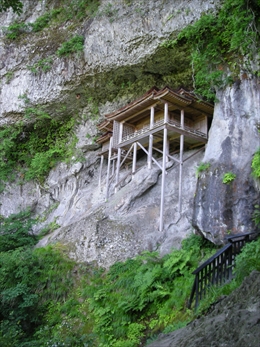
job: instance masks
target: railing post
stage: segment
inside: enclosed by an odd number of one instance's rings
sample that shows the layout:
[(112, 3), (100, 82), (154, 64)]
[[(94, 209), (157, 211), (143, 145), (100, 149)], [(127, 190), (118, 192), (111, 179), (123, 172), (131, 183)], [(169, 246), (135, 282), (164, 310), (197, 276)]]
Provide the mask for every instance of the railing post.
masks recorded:
[(198, 306), (199, 300), (199, 290), (198, 286), (199, 288), (198, 274), (196, 274), (195, 281), (195, 289), (196, 295), (195, 304), (195, 308), (199, 307)]
[(189, 303), (189, 309), (192, 305), (194, 294), (196, 294), (195, 305), (196, 309), (199, 303), (199, 302), (206, 293), (210, 285), (216, 285), (223, 284), (232, 279), (233, 275), (234, 257), (239, 253), (246, 242), (250, 241), (250, 235), (256, 233), (250, 233), (246, 234), (242, 234), (232, 237), (228, 237), (229, 243), (227, 244), (220, 250), (214, 255), (196, 269), (193, 273), (195, 277), (190, 298)]

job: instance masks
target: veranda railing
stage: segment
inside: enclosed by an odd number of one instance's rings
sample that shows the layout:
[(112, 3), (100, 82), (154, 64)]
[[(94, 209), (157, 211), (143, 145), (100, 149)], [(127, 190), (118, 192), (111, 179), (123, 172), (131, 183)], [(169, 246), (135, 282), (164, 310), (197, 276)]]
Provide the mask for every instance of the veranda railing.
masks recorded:
[(198, 305), (200, 300), (204, 297), (211, 286), (216, 285), (221, 285), (231, 280), (233, 276), (233, 272), (235, 256), (240, 253), (241, 249), (247, 242), (251, 241), (252, 236), (257, 233), (253, 232), (252, 233), (240, 234), (234, 236), (230, 236), (227, 238), (228, 242), (227, 244), (194, 271), (195, 278), (191, 293), (189, 302), (188, 306), (191, 307), (195, 295), (195, 309)]

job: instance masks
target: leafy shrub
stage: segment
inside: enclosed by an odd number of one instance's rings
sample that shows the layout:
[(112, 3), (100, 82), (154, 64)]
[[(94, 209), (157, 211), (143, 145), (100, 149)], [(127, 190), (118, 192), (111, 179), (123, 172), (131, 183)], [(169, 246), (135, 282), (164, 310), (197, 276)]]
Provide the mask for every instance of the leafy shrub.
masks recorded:
[(259, 148), (256, 153), (255, 153), (253, 158), (251, 167), (252, 169), (252, 175), (257, 178), (260, 178), (260, 148)]
[[(82, 307), (74, 290), (78, 285), (78, 280), (75, 274), (75, 262), (65, 257), (63, 248), (59, 246), (33, 249), (38, 237), (32, 235), (32, 226), (35, 222), (28, 210), (5, 218), (1, 217), (0, 222), (0, 346), (17, 346), (22, 347), (47, 345), (51, 342), (55, 343), (59, 341), (63, 346), (80, 346), (84, 347), (84, 343), (90, 342), (92, 338), (86, 334), (86, 309), (84, 314), (79, 311)], [(84, 322), (85, 333), (81, 330), (82, 326), (81, 322)], [(72, 324), (76, 325), (71, 332)], [(78, 273), (81, 267), (78, 266)]]
[(4, 28), (4, 30), (5, 34), (8, 39), (13, 40), (17, 39), (21, 34), (28, 33), (29, 31), (29, 26), (27, 25), (28, 24), (15, 22), (8, 27)]
[(69, 20), (67, 19), (72, 19), (75, 17), (78, 19), (82, 19), (88, 15), (93, 17), (97, 12), (100, 2), (99, 0), (67, 0), (66, 2), (65, 0), (65, 4), (63, 7), (63, 15), (64, 19)]
[(13, 171), (13, 169), (17, 163), (17, 156), (15, 151), (19, 137), (22, 132), (22, 124), (18, 124), (15, 126), (10, 127), (4, 126), (0, 131), (0, 181), (4, 181), (8, 179), (11, 180)]
[(201, 173), (207, 170), (208, 168), (209, 170), (210, 164), (211, 163), (199, 163), (201, 164), (197, 167), (196, 172), (196, 176), (199, 177)]
[(31, 32), (38, 32), (42, 30), (49, 25), (49, 23), (59, 15), (61, 11), (60, 9), (56, 9), (49, 12), (47, 12), (43, 15), (37, 18), (35, 22), (31, 23), (20, 23), (16, 22), (16, 21), (9, 26), (4, 28), (4, 31), (7, 38), (13, 40), (17, 39), (19, 36), (25, 33), (29, 34)]
[(256, 226), (260, 225), (260, 207), (259, 205), (255, 205), (255, 210), (253, 214), (253, 220)]
[(232, 182), (236, 177), (236, 174), (235, 174), (231, 172), (227, 172), (229, 173), (225, 173), (223, 177), (222, 181), (224, 184), (228, 184)]
[[(99, 339), (99, 346), (129, 346), (133, 347), (139, 346), (142, 339), (143, 331), (146, 331), (146, 337), (164, 329), (168, 325), (176, 326), (176, 324), (191, 319), (192, 314), (186, 308), (186, 302), (189, 296), (194, 278), (191, 272), (198, 266), (198, 262), (203, 256), (201, 252), (201, 237), (192, 234), (190, 241), (184, 241), (182, 250), (175, 250), (161, 259), (156, 252), (146, 252), (132, 259), (112, 265), (107, 274), (100, 279), (100, 273), (93, 284), (85, 286), (84, 292), (95, 319), (95, 325), (94, 330)], [(212, 247), (207, 242), (207, 246), (204, 250), (204, 256), (212, 253)]]
[(18, 214), (11, 214), (8, 218), (4, 218), (0, 215), (0, 252), (4, 252), (12, 250), (19, 247), (30, 246), (34, 245), (37, 241), (37, 237), (32, 233), (32, 227), (36, 222), (36, 220), (31, 218), (31, 214), (29, 210), (23, 211)]
[(243, 248), (242, 252), (238, 255), (236, 257), (236, 264), (235, 269), (236, 279), (239, 283), (254, 270), (256, 270), (260, 271), (260, 238), (258, 238), (257, 241), (253, 241), (249, 243), (246, 244)]
[(25, 109), (25, 117), (29, 119), (37, 118), (35, 125), (24, 125), (20, 124), (7, 127), (7, 126), (0, 130), (0, 160), (0, 180), (5, 181), (10, 180), (12, 172), (17, 169), (20, 173), (20, 177), (28, 180), (35, 179), (42, 180), (50, 170), (61, 160), (68, 161), (75, 153), (74, 149), (77, 141), (76, 137), (73, 133), (73, 129), (75, 122), (74, 118), (69, 119), (57, 120), (53, 119), (47, 114), (45, 110), (39, 107), (35, 108), (30, 106)]
[(18, 15), (22, 13), (23, 5), (23, 3), (19, 0), (1, 0), (0, 5), (0, 12), (6, 11), (10, 8), (12, 8), (13, 11), (18, 14)]
[(171, 47), (177, 43), (181, 43), (188, 44), (192, 50), (191, 57), (194, 76), (194, 86), (198, 94), (206, 97), (211, 100), (215, 100), (215, 89), (223, 87), (228, 84), (233, 82), (235, 78), (239, 77), (241, 66), (254, 74), (258, 74), (258, 70), (253, 72), (248, 61), (254, 59), (254, 54), (259, 54), (258, 48), (259, 44), (259, 34), (258, 27), (260, 19), (260, 3), (255, 1), (248, 3), (243, 0), (224, 0), (218, 11), (202, 15), (200, 19), (193, 24), (186, 27), (182, 30), (176, 39), (165, 43), (165, 46)]
[[(85, 264), (77, 264), (65, 256), (66, 249), (58, 244), (52, 247), (34, 249), (30, 246), (26, 248), (16, 247), (11, 250), (0, 252), (0, 346), (34, 347), (51, 346), (82, 347), (86, 346), (99, 347), (136, 347), (144, 344), (145, 339), (153, 339), (158, 332), (169, 332), (183, 326), (195, 316), (186, 306), (194, 279), (191, 273), (202, 259), (209, 257), (215, 249), (213, 245), (201, 237), (193, 235), (183, 241), (181, 250), (175, 250), (161, 259), (156, 252), (145, 252), (134, 259), (116, 263), (107, 271)], [(260, 240), (246, 245), (237, 259), (236, 266), (237, 280), (246, 275), (253, 269), (260, 269), (259, 258)], [(235, 288), (237, 283), (215, 290), (214, 298)], [(30, 222), (23, 219), (24, 229), (30, 230)]]
[(37, 61), (34, 65), (26, 67), (32, 72), (36, 74), (37, 72), (41, 71), (46, 72), (50, 70), (53, 62), (53, 58), (52, 57), (48, 57), (48, 58), (41, 59)]
[(33, 32), (38, 32), (42, 30), (49, 25), (50, 21), (53, 19), (54, 19), (60, 14), (61, 10), (62, 9), (57, 9), (46, 13), (43, 15), (37, 18), (35, 22), (34, 23), (30, 23), (29, 25), (32, 29)]
[(61, 47), (57, 50), (56, 54), (60, 57), (65, 56), (69, 56), (70, 54), (83, 51), (84, 47), (84, 37), (78, 35), (63, 43)]

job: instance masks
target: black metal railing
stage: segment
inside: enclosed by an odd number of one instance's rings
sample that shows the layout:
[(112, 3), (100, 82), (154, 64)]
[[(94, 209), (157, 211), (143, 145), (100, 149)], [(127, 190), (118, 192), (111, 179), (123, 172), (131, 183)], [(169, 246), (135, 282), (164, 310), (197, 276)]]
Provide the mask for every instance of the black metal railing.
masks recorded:
[(228, 243), (215, 254), (211, 257), (194, 271), (195, 278), (191, 293), (189, 302), (188, 306), (190, 309), (195, 295), (195, 308), (197, 308), (200, 300), (205, 297), (210, 287), (214, 285), (221, 285), (231, 280), (233, 276), (233, 272), (235, 256), (240, 253), (241, 249), (247, 242), (251, 241), (252, 236), (257, 233), (253, 232), (252, 233), (240, 234), (227, 237)]

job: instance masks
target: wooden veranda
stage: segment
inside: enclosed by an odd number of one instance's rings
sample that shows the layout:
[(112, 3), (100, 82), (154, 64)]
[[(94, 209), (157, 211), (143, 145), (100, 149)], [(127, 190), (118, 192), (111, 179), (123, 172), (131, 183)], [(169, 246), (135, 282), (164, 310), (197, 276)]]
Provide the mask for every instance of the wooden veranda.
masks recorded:
[[(163, 224), (164, 206), (166, 165), (167, 161), (172, 160), (178, 164), (179, 170), (179, 191), (178, 204), (179, 210), (181, 213), (183, 162), (183, 154), (185, 149), (196, 149), (200, 150), (207, 142), (210, 120), (213, 114), (213, 105), (198, 98), (193, 94), (182, 89), (175, 91), (167, 87), (160, 90), (154, 87), (139, 99), (112, 113), (105, 116), (106, 119), (97, 127), (104, 133), (96, 141), (103, 145), (100, 154), (101, 158), (100, 181), (103, 161), (106, 157), (108, 161), (106, 187), (106, 199), (108, 198), (109, 192), (109, 187), (112, 180), (115, 182), (115, 193), (118, 188), (120, 169), (125, 162), (132, 162), (132, 175), (136, 174), (137, 152), (141, 150), (147, 155), (147, 169), (151, 169), (152, 165), (156, 165), (161, 169), (162, 175), (159, 231), (163, 231)], [(155, 159), (154, 152), (161, 153), (162, 160)]]

